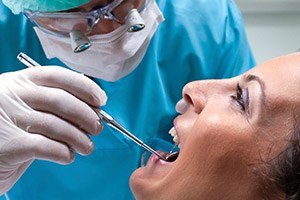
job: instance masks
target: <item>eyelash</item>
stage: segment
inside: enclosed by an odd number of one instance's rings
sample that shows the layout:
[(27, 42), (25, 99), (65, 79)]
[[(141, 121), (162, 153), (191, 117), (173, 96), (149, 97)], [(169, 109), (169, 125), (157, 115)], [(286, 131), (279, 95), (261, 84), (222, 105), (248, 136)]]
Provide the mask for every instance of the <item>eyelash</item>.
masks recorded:
[(231, 98), (236, 102), (237, 102), (243, 111), (246, 111), (247, 105), (245, 101), (246, 99), (246, 102), (248, 98), (246, 96), (246, 98), (243, 96), (248, 94), (245, 94), (244, 90), (240, 87), (239, 82), (237, 85), (236, 91), (236, 95), (232, 95)]

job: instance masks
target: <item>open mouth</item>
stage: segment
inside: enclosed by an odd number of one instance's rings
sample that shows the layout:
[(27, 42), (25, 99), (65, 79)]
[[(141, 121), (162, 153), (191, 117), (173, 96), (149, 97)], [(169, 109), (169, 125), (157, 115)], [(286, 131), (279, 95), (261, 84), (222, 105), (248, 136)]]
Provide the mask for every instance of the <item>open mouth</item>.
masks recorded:
[(148, 166), (148, 163), (155, 163), (155, 165), (160, 163), (161, 164), (167, 165), (171, 164), (176, 161), (180, 153), (180, 151), (171, 152), (157, 151), (161, 156), (165, 158), (166, 159), (163, 159), (154, 154), (151, 154), (150, 158), (148, 159), (147, 164)]
[[(179, 151), (175, 151), (177, 152), (172, 152), (168, 153), (165, 155), (164, 155), (166, 159), (165, 161), (169, 162), (173, 162), (177, 159), (179, 155)], [(175, 128), (173, 127), (172, 127), (169, 132), (169, 133), (173, 138), (174, 143), (180, 147), (180, 144), (179, 137)]]
[(173, 162), (177, 159), (179, 155), (179, 151), (173, 152), (166, 152), (158, 151), (159, 154), (163, 156), (162, 157), (166, 158), (164, 159), (158, 158), (161, 160), (167, 162)]
[(173, 162), (177, 159), (179, 155), (179, 151), (171, 153), (170, 154), (169, 152), (165, 158), (167, 159), (165, 161), (169, 162)]
[(162, 142), (159, 140), (155, 141), (155, 144), (154, 149), (157, 149), (157, 153), (161, 155), (161, 157), (158, 156), (154, 154), (149, 154), (149, 152), (145, 152), (142, 154), (141, 161), (141, 166), (145, 166), (149, 163), (154, 163), (159, 164), (157, 163), (166, 164), (170, 164), (176, 161), (180, 153), (179, 148), (179, 138), (177, 135), (177, 133), (174, 127), (169, 131), (169, 133), (173, 138), (175, 145), (164, 141)]

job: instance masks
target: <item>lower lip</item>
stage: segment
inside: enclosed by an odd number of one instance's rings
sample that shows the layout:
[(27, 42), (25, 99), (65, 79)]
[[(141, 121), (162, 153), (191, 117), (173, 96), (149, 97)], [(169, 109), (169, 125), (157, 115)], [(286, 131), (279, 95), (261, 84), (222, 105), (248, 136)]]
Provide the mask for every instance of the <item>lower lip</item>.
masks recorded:
[[(170, 163), (168, 162), (167, 162), (159, 158), (157, 155), (153, 154), (152, 154), (149, 159), (146, 166), (147, 166), (151, 164), (152, 165), (165, 165)], [(160, 153), (162, 152), (157, 152)]]

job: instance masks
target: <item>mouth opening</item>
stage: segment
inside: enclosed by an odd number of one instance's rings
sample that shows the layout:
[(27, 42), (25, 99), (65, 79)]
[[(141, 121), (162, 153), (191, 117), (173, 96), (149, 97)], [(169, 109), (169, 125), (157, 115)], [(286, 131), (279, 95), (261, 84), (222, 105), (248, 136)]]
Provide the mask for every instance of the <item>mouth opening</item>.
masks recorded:
[(170, 153), (165, 156), (166, 159), (164, 160), (167, 162), (173, 162), (177, 159), (179, 155), (179, 151), (171, 153)]

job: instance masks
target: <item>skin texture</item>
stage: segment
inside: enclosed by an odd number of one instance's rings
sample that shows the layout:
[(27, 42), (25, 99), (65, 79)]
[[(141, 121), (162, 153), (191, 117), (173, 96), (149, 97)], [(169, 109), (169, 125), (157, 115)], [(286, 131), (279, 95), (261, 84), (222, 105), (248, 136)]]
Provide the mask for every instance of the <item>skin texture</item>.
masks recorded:
[[(275, 59), (262, 64), (242, 75), (231, 79), (219, 80), (195, 81), (186, 85), (183, 90), (183, 96), (188, 105), (188, 109), (174, 120), (174, 124), (180, 143), (181, 149), (178, 159), (172, 163), (166, 163), (152, 156), (146, 167), (141, 167), (134, 172), (130, 179), (131, 188), (136, 198), (145, 200), (160, 199), (170, 199), (174, 200), (181, 199), (199, 199), (203, 200), (222, 199), (283, 199), (282, 193), (277, 189), (267, 184), (264, 180), (264, 175), (267, 171), (265, 163), (271, 160), (284, 150), (295, 122), (293, 117), (300, 113), (300, 54), (297, 53)], [(244, 91), (242, 96), (246, 96), (248, 89), (249, 99), (249, 106), (245, 109), (231, 96), (237, 96), (237, 83)], [(254, 78), (250, 74), (259, 77), (261, 81)], [(273, 194), (274, 196), (267, 196)]]

